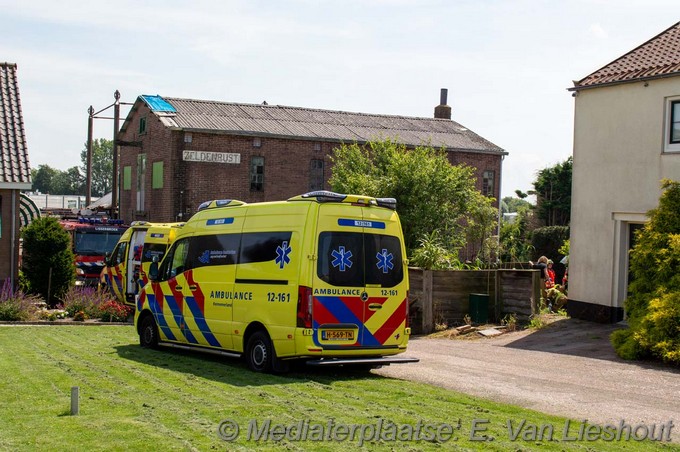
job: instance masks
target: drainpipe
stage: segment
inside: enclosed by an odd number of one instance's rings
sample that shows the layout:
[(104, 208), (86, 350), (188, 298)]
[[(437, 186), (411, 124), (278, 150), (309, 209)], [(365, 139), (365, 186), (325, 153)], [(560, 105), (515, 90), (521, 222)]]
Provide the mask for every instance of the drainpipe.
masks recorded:
[(498, 249), (500, 249), (500, 233), (501, 229), (502, 211), (501, 207), (502, 199), (502, 166), (505, 156), (506, 155), (501, 155), (501, 158), (499, 170), (499, 176), (498, 187), (499, 199), (497, 200), (498, 204), (498, 222), (497, 229), (498, 245)]

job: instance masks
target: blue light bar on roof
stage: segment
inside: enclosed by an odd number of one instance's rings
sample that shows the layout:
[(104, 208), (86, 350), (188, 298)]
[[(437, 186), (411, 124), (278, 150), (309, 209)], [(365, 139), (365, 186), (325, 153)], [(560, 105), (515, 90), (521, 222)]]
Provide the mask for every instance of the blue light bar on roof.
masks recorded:
[(176, 113), (177, 111), (170, 103), (158, 95), (141, 95), (140, 97), (149, 107), (152, 111), (159, 112), (169, 112)]

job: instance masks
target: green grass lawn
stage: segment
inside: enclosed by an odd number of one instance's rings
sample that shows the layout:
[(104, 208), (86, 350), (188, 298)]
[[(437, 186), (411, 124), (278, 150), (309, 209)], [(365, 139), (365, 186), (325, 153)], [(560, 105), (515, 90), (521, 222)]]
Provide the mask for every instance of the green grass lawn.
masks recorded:
[[(336, 441), (324, 440), (320, 433), (321, 426), (341, 438), (350, 424), (363, 424), (367, 436), (381, 425), (383, 438), (373, 436), (362, 444), (364, 450), (591, 450), (680, 450), (676, 442), (561, 441), (565, 419), (471, 397), (433, 386), (390, 379), (368, 373), (351, 373), (341, 369), (300, 371), (281, 376), (256, 374), (248, 371), (240, 361), (198, 353), (141, 349), (133, 328), (128, 326), (30, 326), (0, 327), (0, 450), (249, 450), (255, 448), (270, 450), (336, 450), (359, 449), (359, 438)], [(293, 426), (290, 432), (294, 436), (298, 426), (307, 425), (308, 441), (247, 438), (249, 423), (256, 422), (259, 429), (268, 418), (272, 425)], [(399, 440), (420, 422), (433, 425), (448, 424), (452, 426), (452, 437), (448, 442)], [(511, 441), (506, 422), (511, 421), (515, 430), (522, 420), (533, 425), (554, 425), (554, 440), (523, 440)], [(232, 443), (221, 439), (217, 433), (219, 422), (228, 419), (240, 424), (240, 434)], [(473, 419), (488, 420), (488, 424), (478, 424), (494, 441), (470, 441)], [(70, 394), (72, 386), (80, 386), (80, 416), (70, 416)], [(572, 425), (570, 437), (578, 435), (578, 423)]]

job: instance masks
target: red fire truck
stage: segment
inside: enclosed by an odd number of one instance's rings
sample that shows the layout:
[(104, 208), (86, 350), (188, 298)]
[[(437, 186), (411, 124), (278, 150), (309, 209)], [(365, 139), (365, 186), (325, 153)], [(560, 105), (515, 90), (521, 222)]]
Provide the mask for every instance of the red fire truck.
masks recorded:
[(104, 266), (105, 255), (113, 250), (121, 236), (129, 227), (121, 220), (116, 220), (99, 217), (93, 218), (82, 217), (75, 219), (63, 219), (59, 221), (66, 231), (70, 234), (72, 246), (76, 262), (76, 285), (94, 285), (98, 284), (101, 271)]

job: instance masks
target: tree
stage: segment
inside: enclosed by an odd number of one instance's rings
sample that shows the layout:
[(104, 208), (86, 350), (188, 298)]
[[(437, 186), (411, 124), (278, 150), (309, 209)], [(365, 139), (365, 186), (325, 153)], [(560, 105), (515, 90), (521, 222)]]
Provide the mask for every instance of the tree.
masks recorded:
[(484, 231), (473, 233), (479, 240), (490, 235), (496, 223), (487, 221), (490, 202), (475, 187), (473, 168), (461, 165), (456, 167), (449, 163), (443, 150), (437, 150), (428, 146), (420, 146), (408, 151), (405, 146), (392, 141), (369, 142), (366, 146), (344, 144), (335, 150), (332, 159), (334, 166), (329, 182), (333, 190), (338, 192), (360, 194), (378, 197), (395, 197), (404, 233), (406, 247), (410, 254), (420, 240), (432, 236), (433, 231), (437, 231), (444, 248), (451, 251), (460, 249), (466, 242), (466, 223)]
[(530, 226), (532, 212), (529, 207), (523, 206), (518, 209), (517, 216), (513, 222), (503, 222), (500, 232), (500, 257), (503, 262), (526, 262), (530, 260), (534, 249), (530, 242), (531, 235)]
[[(100, 197), (108, 193), (112, 190), (113, 157), (113, 141), (101, 138), (93, 140), (92, 149), (92, 179), (91, 184), (92, 196)], [(81, 152), (82, 174), (87, 175), (87, 143), (85, 143), (85, 147)]]
[(637, 242), (630, 255), (630, 268), (633, 278), (629, 286), (630, 295), (625, 302), (629, 328), (614, 332), (611, 338), (618, 355), (629, 360), (646, 357), (655, 357), (680, 366), (680, 271), (680, 191), (680, 182), (665, 180), (661, 183), (664, 190), (661, 196), (658, 207), (648, 212), (650, 221), (637, 234)]
[(53, 180), (60, 171), (45, 164), (41, 164), (37, 169), (32, 169), (31, 173), (33, 189), (42, 193), (54, 193), (53, 186)]
[(72, 286), (75, 279), (75, 259), (71, 248), (69, 235), (54, 217), (44, 217), (33, 220), (29, 226), (23, 230), (23, 273), (28, 280), (30, 290), (41, 295), (47, 303), (52, 305), (54, 299), (60, 297)]
[(77, 166), (74, 166), (65, 171), (58, 171), (54, 178), (52, 180), (52, 193), (66, 195), (85, 195), (85, 180)]
[(502, 207), (502, 213), (512, 213), (517, 212), (521, 209), (526, 209), (534, 207), (531, 203), (522, 198), (517, 198), (508, 196), (503, 198), (501, 203)]
[(572, 172), (573, 158), (570, 157), (565, 161), (539, 171), (537, 175), (537, 179), (533, 182), (537, 198), (537, 203), (536, 208), (538, 218), (544, 221), (546, 226), (568, 226), (570, 221)]

